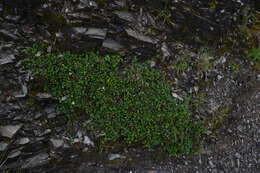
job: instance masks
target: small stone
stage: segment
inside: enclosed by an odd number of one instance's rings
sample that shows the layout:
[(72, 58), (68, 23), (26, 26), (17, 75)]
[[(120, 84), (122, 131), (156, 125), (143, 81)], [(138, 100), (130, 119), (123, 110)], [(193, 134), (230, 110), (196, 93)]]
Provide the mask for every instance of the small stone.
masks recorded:
[(94, 1), (89, 1), (89, 5), (92, 7), (93, 7), (97, 8), (98, 6), (96, 2)]
[(22, 126), (23, 125), (6, 125), (8, 126), (4, 126), (0, 127), (0, 134), (5, 137), (12, 138)]
[(25, 83), (23, 83), (21, 77), (19, 77), (19, 82), (21, 86), (21, 92), (20, 90), (19, 94), (15, 95), (14, 97), (18, 98), (22, 98), (26, 97), (28, 93), (28, 89)]
[(133, 14), (127, 11), (115, 11), (114, 14), (115, 14), (120, 18), (129, 22), (133, 22), (136, 21), (136, 20)]
[(102, 46), (109, 49), (116, 51), (118, 51), (124, 48), (123, 47), (123, 46), (114, 40), (110, 39), (106, 39), (103, 43)]
[(84, 27), (74, 27), (72, 28), (73, 32), (75, 32), (77, 34), (83, 34), (88, 30)]
[(84, 144), (94, 146), (94, 144), (90, 139), (88, 136), (84, 136), (84, 141), (83, 142)]
[(14, 59), (15, 61), (15, 56), (13, 54), (9, 54), (3, 53), (0, 52), (0, 65), (9, 64), (7, 63), (12, 63), (13, 61)]
[(194, 88), (193, 88), (196, 94), (197, 92), (198, 94), (199, 88), (198, 86), (194, 86)]
[(80, 9), (92, 7), (97, 8), (98, 6), (96, 2), (95, 1), (87, 0), (80, 0), (80, 2), (78, 6), (78, 9)]
[(219, 75), (217, 75), (217, 80), (219, 80), (223, 78), (223, 76)]
[(151, 68), (155, 67), (156, 63), (155, 61), (149, 61), (150, 66)]
[(242, 157), (239, 153), (235, 153), (235, 157), (239, 159)]
[(167, 57), (171, 56), (171, 54), (169, 49), (166, 43), (164, 42), (163, 41), (161, 48), (161, 52), (162, 50), (163, 57)]
[(0, 142), (0, 151), (5, 151), (7, 149), (8, 143), (2, 142)]
[(42, 55), (42, 51), (41, 53), (40, 51), (35, 54), (36, 57), (40, 57)]
[(210, 159), (209, 164), (213, 169), (215, 166), (211, 160)]
[(135, 39), (145, 42), (155, 44), (159, 41), (148, 36), (146, 36), (133, 30), (129, 28), (130, 29), (125, 29), (128, 35), (135, 38)]
[(172, 93), (172, 95), (173, 97), (178, 99), (182, 101), (183, 101), (183, 97), (182, 99), (178, 94), (174, 93)]
[(17, 157), (21, 154), (21, 151), (19, 149), (18, 151), (14, 151), (9, 154), (8, 157), (10, 159)]
[(44, 115), (40, 112), (39, 112), (35, 114), (34, 118), (35, 120), (38, 119)]
[(27, 137), (22, 137), (24, 138), (20, 138), (17, 143), (17, 144), (22, 145), (28, 144), (30, 141), (31, 140)]
[(55, 148), (59, 148), (63, 146), (64, 142), (63, 140), (59, 139), (50, 139), (50, 141), (53, 147)]
[(73, 143), (77, 143), (81, 141), (79, 138), (75, 138), (73, 141)]
[(109, 160), (112, 161), (110, 160), (121, 159), (125, 159), (126, 157), (122, 155), (118, 154), (109, 154), (108, 157)]
[(49, 119), (55, 118), (57, 114), (55, 113), (50, 113), (52, 114), (48, 114), (47, 118), (48, 116), (48, 120)]
[(79, 139), (81, 139), (83, 136), (83, 132), (80, 130), (76, 132), (78, 133), (76, 134)]
[(88, 29), (85, 34), (92, 38), (101, 39), (105, 39), (107, 33), (107, 29), (95, 28), (88, 28)]
[(48, 99), (52, 97), (51, 94), (47, 93), (37, 93), (36, 96), (41, 99)]
[(47, 134), (51, 133), (51, 129), (47, 129), (41, 134), (39, 135), (42, 136), (43, 136)]

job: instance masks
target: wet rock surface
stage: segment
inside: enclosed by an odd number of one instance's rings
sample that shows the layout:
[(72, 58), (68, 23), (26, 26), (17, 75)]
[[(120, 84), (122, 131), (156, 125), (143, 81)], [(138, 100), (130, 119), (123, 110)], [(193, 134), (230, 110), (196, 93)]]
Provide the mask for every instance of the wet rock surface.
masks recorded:
[[(245, 55), (239, 53), (248, 46), (236, 40), (229, 42), (223, 38), (231, 39), (236, 36), (240, 39), (238, 31), (234, 28), (243, 24), (242, 18), (255, 9), (255, 4), (247, 1), (220, 1), (209, 3), (202, 1), (176, 1), (166, 4), (166, 1), (129, 1), (113, 0), (108, 2), (84, 0), (68, 1), (32, 1), (28, 0), (18, 1), (12, 1), (2, 0), (0, 4), (0, 76), (0, 172), (72, 172), (111, 173), (115, 172), (130, 173), (158, 173), (189, 172), (204, 173), (208, 172), (253, 173), (260, 172), (260, 153), (259, 148), (260, 140), (260, 90), (259, 71), (253, 70)], [(36, 83), (32, 88), (38, 88), (33, 93), (29, 87), (29, 76), (20, 66), (20, 61), (24, 59), (22, 49), (38, 41), (42, 41), (51, 45), (50, 50), (58, 48), (75, 52), (82, 52), (86, 50), (98, 50), (104, 53), (118, 53), (128, 58), (135, 56), (141, 57), (142, 61), (149, 60), (152, 65), (166, 72), (168, 77), (173, 83), (173, 96), (180, 99), (188, 93), (194, 95), (194, 101), (202, 102), (194, 113), (196, 118), (206, 120), (211, 128), (204, 144), (202, 151), (194, 156), (185, 156), (177, 158), (168, 158), (157, 153), (140, 149), (124, 148), (115, 148), (110, 151), (99, 152), (95, 150), (96, 145), (93, 136), (84, 130), (81, 124), (70, 125), (65, 117), (55, 110), (55, 102), (49, 94), (39, 90)], [(211, 54), (204, 47), (221, 50), (219, 54)], [(231, 44), (232, 50), (223, 54), (224, 44)], [(252, 44), (259, 43), (259, 37)], [(250, 25), (251, 19), (247, 19), (247, 24)], [(234, 63), (238, 69), (234, 68)]]

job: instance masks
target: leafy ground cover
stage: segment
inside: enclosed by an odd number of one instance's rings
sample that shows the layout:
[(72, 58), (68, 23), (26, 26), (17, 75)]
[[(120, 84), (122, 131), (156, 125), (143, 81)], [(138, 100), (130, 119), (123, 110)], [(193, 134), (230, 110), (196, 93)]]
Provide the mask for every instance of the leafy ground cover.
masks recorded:
[(35, 45), (25, 50), (28, 57), (23, 63), (26, 68), (30, 69), (32, 75), (43, 80), (45, 91), (49, 92), (59, 103), (58, 109), (72, 120), (78, 115), (85, 116), (89, 121), (86, 127), (90, 132), (98, 134), (103, 134), (99, 139), (101, 144), (106, 144), (118, 142), (131, 145), (141, 145), (147, 148), (159, 147), (170, 155), (175, 156), (181, 154), (191, 154), (195, 152), (199, 145), (204, 129), (203, 123), (192, 120), (188, 102), (180, 102), (171, 96), (171, 87), (167, 80), (164, 79), (164, 74), (156, 69), (150, 67), (149, 63), (140, 63), (134, 60), (131, 64), (126, 67), (122, 68), (121, 65), (123, 58), (115, 55), (108, 55), (104, 56), (91, 52), (87, 52), (83, 54), (74, 54), (67, 52), (47, 53), (47, 46), (39, 45)]

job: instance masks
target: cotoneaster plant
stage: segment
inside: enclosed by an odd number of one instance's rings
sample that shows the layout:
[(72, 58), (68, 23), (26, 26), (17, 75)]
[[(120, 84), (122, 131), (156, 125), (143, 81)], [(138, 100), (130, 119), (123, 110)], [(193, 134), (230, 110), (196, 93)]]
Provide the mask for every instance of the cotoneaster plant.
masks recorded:
[(43, 79), (45, 90), (51, 94), (59, 102), (58, 107), (59, 111), (63, 113), (72, 119), (77, 115), (77, 112), (81, 112), (89, 121), (86, 127), (92, 134), (105, 134), (98, 138), (102, 146), (113, 143), (122, 143), (128, 145), (140, 145), (146, 148), (153, 148), (158, 147), (172, 156), (183, 154), (191, 154), (195, 152), (201, 140), (204, 128), (201, 122), (197, 122), (192, 120), (191, 114), (188, 103), (175, 100), (171, 95), (171, 86), (165, 78), (163, 73), (151, 67), (146, 63), (138, 63), (136, 60), (126, 67), (122, 67), (123, 58), (115, 55), (110, 55), (102, 56), (92, 52), (88, 52), (81, 54), (75, 54), (68, 52), (46, 53), (47, 46), (41, 45), (36, 45), (25, 50), (29, 57), (23, 63), (26, 68), (30, 70), (32, 75), (36, 78)]

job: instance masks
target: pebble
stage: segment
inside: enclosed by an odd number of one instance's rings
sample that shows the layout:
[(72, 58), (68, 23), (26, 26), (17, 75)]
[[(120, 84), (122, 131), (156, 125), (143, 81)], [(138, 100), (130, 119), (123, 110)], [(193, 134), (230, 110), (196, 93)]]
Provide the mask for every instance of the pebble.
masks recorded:
[(87, 30), (87, 28), (83, 27), (73, 27), (72, 29), (74, 33), (79, 34), (84, 34)]
[(134, 16), (131, 12), (125, 11), (115, 11), (114, 14), (115, 14), (120, 18), (129, 22), (133, 22), (136, 21), (135, 17)]
[(162, 50), (163, 57), (167, 57), (171, 56), (171, 54), (169, 49), (166, 43), (164, 42), (163, 41), (161, 48), (161, 52)]
[(64, 145), (64, 141), (61, 139), (50, 139), (50, 140), (52, 147), (56, 149), (57, 148), (59, 148), (63, 146)]
[(85, 34), (92, 38), (101, 39), (105, 39), (107, 33), (107, 29), (95, 28), (88, 28), (88, 29)]
[(2, 142), (0, 142), (0, 151), (5, 151), (7, 149), (8, 143)]
[(84, 136), (84, 141), (83, 142), (84, 144), (94, 146), (94, 142), (92, 142), (88, 136)]
[(22, 145), (28, 144), (30, 141), (31, 140), (27, 137), (22, 137), (24, 138), (20, 138), (17, 143), (17, 144)]
[(52, 98), (52, 95), (48, 93), (37, 93), (36, 96), (37, 97), (40, 99), (47, 99)]
[(123, 49), (123, 46), (114, 40), (112, 39), (107, 39), (103, 42), (102, 46), (109, 49), (116, 51), (121, 51), (119, 50)]
[(13, 152), (9, 153), (8, 158), (11, 159), (19, 156), (22, 152), (19, 150), (15, 151), (11, 151)]
[(15, 56), (13, 54), (9, 54), (3, 53), (0, 52), (0, 65), (2, 65), (6, 64), (11, 63), (15, 60)]
[(126, 157), (122, 155), (118, 154), (109, 154), (108, 157), (109, 160), (112, 161), (110, 160), (121, 159), (125, 159)]
[(125, 30), (129, 36), (133, 37), (138, 40), (149, 43), (155, 44), (159, 41), (150, 37), (137, 32), (138, 31), (131, 30), (133, 29), (127, 28), (129, 29), (125, 29)]

